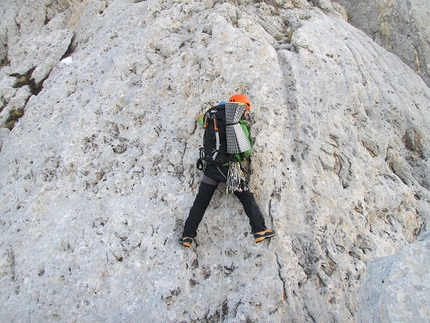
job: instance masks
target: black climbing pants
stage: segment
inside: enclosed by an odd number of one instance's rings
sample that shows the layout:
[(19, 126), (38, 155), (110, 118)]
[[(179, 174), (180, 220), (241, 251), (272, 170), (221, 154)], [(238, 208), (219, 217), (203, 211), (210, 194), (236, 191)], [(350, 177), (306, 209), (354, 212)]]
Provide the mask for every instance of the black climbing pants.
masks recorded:
[[(217, 167), (210, 164), (207, 164), (202, 181), (200, 185), (199, 190), (189, 214), (184, 227), (183, 237), (196, 237), (198, 227), (217, 187), (220, 182), (226, 183), (228, 170), (228, 166), (223, 166)], [(253, 233), (263, 231), (266, 229), (264, 218), (260, 210), (255, 201), (253, 194), (248, 189), (241, 192), (234, 192), (235, 196), (239, 199), (243, 206), (245, 212), (249, 219), (252, 230)]]

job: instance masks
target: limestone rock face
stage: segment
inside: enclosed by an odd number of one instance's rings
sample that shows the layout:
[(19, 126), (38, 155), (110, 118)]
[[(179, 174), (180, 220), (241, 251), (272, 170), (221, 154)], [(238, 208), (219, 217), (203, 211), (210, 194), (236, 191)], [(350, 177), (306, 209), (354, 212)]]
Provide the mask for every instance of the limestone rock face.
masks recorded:
[(341, 4), (346, 11), (350, 23), (365, 32), (376, 42), (399, 57), (404, 62), (418, 73), (430, 87), (430, 24), (429, 20), (430, 12), (430, 1), (410, 0), (406, 1), (392, 0), (365, 0), (361, 1), (339, 0), (338, 3)]
[(430, 231), (418, 238), (417, 241), (403, 248), (398, 254), (373, 261), (368, 265), (367, 272), (360, 289), (360, 308), (358, 317), (360, 322), (427, 322), (430, 315), (430, 310), (428, 305), (430, 301), (430, 295), (428, 291), (430, 287)]
[[(358, 320), (359, 288), (369, 262), (396, 254), (429, 229), (430, 207), (430, 90), (421, 77), (396, 56), (344, 20), (343, 8), (328, 1), (230, 1), (130, 1), (118, 0), (54, 1), (9, 0), (0, 2), (1, 26), (0, 114), (4, 128), (0, 129), (0, 289), (0, 316), (4, 321), (77, 322), (354, 322)], [(193, 117), (235, 93), (245, 93), (251, 100), (250, 130), (254, 151), (249, 161), (243, 164), (268, 227), (276, 229), (277, 236), (270, 241), (255, 245), (245, 213), (234, 196), (225, 196), (223, 185), (215, 195), (200, 226), (195, 244), (188, 250), (177, 243), (203, 174), (194, 167), (203, 135)]]

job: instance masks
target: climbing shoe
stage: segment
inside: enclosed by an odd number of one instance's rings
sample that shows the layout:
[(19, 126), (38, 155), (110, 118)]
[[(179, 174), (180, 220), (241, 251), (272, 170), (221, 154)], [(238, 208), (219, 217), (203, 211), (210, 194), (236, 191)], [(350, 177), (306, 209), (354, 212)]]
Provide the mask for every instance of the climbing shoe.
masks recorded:
[(190, 247), (192, 243), (193, 239), (190, 237), (184, 237), (180, 239), (180, 243), (184, 246), (186, 247)]
[(266, 230), (254, 233), (255, 242), (257, 243), (269, 238), (275, 236), (275, 231), (270, 229), (266, 229)]

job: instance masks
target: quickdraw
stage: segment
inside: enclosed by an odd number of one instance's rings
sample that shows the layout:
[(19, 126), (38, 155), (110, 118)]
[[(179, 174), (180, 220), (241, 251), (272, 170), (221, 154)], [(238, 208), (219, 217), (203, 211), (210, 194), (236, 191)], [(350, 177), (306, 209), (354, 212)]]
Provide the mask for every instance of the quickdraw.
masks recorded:
[(226, 194), (237, 192), (241, 192), (247, 189), (246, 180), (244, 174), (240, 166), (240, 162), (229, 162), (229, 167), (226, 184)]

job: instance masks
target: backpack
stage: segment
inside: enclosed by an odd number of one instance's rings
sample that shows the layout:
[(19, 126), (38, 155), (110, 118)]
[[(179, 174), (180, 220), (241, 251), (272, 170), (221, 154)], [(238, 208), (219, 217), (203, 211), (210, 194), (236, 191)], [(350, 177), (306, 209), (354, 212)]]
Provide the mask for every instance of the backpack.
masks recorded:
[(200, 163), (198, 163), (198, 168), (203, 169), (203, 161), (217, 166), (221, 166), (229, 162), (234, 155), (227, 153), (226, 122), (226, 118), (225, 103), (211, 108), (204, 115), (204, 126), (203, 147), (200, 148)]

